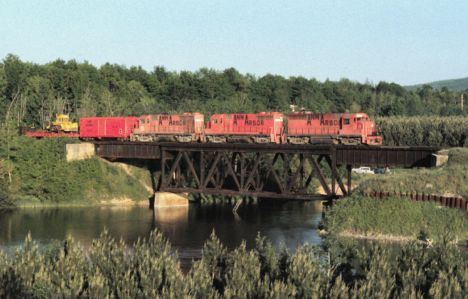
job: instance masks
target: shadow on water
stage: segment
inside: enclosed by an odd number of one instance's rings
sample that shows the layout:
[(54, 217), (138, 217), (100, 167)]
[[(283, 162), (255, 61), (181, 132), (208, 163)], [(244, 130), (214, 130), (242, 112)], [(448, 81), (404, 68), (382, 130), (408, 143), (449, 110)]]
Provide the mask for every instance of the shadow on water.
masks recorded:
[(154, 209), (154, 212), (145, 207), (116, 206), (112, 207), (21, 209), (3, 212), (0, 218), (0, 248), (8, 251), (22, 244), (29, 231), (34, 240), (41, 245), (46, 245), (55, 240), (62, 240), (70, 236), (85, 246), (90, 246), (93, 239), (98, 238), (103, 230), (107, 229), (111, 235), (117, 239), (121, 238), (128, 244), (132, 244), (139, 238), (147, 237), (154, 228), (160, 230), (177, 251), (182, 260), (200, 257), (202, 246), (214, 230), (221, 241), (229, 248), (234, 248), (244, 240), (249, 248), (253, 247), (258, 233), (269, 238), (276, 245), (284, 244), (291, 250), (305, 243), (317, 244), (321, 242), (317, 229), (322, 210), (320, 202), (292, 202), (265, 200), (254, 204), (242, 205), (237, 212), (237, 217), (232, 211), (232, 205), (211, 205), (191, 204), (187, 207)]

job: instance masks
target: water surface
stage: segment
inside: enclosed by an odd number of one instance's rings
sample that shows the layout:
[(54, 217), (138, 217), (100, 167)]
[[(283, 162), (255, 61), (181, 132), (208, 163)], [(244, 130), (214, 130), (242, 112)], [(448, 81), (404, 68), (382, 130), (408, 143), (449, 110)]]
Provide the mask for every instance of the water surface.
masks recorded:
[(321, 205), (317, 202), (287, 202), (264, 200), (254, 204), (241, 205), (236, 214), (232, 213), (232, 205), (211, 205), (191, 204), (187, 207), (156, 209), (154, 212), (145, 207), (94, 207), (46, 208), (40, 209), (36, 208), (22, 209), (0, 212), (0, 249), (11, 251), (23, 243), (26, 235), (30, 232), (34, 240), (44, 246), (55, 240), (62, 240), (70, 236), (85, 246), (91, 245), (93, 239), (98, 237), (105, 228), (116, 240), (121, 238), (129, 244), (140, 238), (148, 236), (152, 230), (159, 229), (178, 252), (181, 259), (199, 258), (203, 245), (214, 229), (222, 243), (231, 248), (238, 246), (244, 239), (248, 247), (252, 247), (258, 234), (265, 236), (276, 245), (284, 244), (291, 249), (306, 243), (318, 244), (321, 240), (316, 229), (321, 218)]

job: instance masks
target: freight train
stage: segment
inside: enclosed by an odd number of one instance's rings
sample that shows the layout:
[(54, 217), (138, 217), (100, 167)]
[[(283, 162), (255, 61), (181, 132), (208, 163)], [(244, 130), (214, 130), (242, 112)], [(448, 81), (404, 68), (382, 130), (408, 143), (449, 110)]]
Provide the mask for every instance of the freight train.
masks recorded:
[(85, 140), (94, 139), (102, 140), (111, 139), (126, 140), (144, 142), (194, 142), (227, 143), (243, 142), (250, 143), (300, 144), (321, 143), (381, 145), (383, 138), (379, 135), (374, 122), (364, 113), (329, 113), (291, 112), (285, 117), (281, 112), (263, 112), (252, 114), (239, 113), (227, 114), (213, 114), (205, 124), (203, 113), (194, 113), (145, 115), (138, 117), (85, 117), (80, 119), (80, 138)]

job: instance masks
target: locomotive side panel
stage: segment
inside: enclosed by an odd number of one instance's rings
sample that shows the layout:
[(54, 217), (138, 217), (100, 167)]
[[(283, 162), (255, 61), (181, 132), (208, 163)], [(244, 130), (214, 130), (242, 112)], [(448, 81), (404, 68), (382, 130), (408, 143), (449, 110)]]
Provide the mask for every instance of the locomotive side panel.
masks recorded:
[(197, 113), (184, 113), (182, 114), (166, 114), (146, 115), (139, 117), (139, 127), (135, 129), (132, 135), (132, 140), (139, 141), (174, 141), (183, 142), (198, 141), (200, 140), (204, 125), (204, 118), (203, 114)]
[(283, 114), (276, 112), (261, 112), (263, 113), (251, 114), (213, 114), (205, 129), (206, 140), (209, 142), (234, 142), (271, 143), (280, 143), (283, 132)]
[(287, 142), (295, 144), (318, 143), (330, 143), (336, 141), (336, 138), (339, 133), (341, 123), (339, 114), (315, 114), (311, 112), (293, 112), (288, 115), (288, 125)]

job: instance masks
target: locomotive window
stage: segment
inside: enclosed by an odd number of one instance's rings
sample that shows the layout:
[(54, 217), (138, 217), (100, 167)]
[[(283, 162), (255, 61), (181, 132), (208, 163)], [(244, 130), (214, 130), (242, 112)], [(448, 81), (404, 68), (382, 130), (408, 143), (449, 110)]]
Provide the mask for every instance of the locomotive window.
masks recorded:
[(349, 125), (350, 123), (350, 119), (344, 119), (344, 123), (345, 125)]

